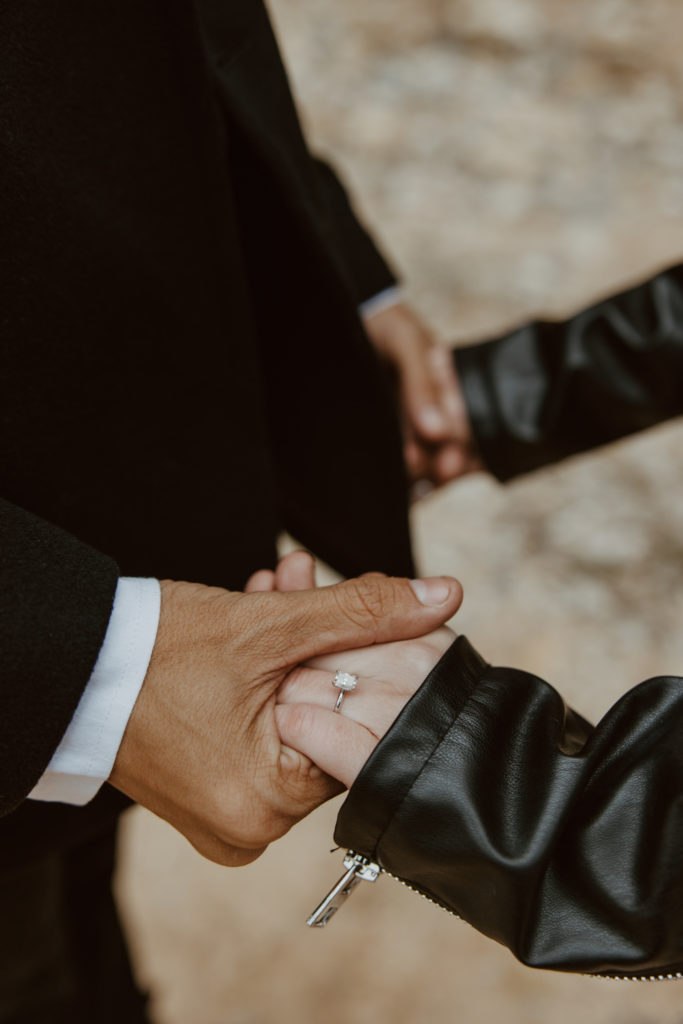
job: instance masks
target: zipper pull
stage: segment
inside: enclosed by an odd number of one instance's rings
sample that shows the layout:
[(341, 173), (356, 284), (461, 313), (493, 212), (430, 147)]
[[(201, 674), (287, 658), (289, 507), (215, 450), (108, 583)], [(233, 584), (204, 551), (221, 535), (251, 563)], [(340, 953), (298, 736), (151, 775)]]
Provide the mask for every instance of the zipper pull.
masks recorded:
[(375, 882), (382, 870), (379, 865), (358, 854), (348, 851), (344, 860), (345, 872), (330, 891), (307, 919), (306, 924), (310, 927), (324, 927), (349, 896), (361, 880)]

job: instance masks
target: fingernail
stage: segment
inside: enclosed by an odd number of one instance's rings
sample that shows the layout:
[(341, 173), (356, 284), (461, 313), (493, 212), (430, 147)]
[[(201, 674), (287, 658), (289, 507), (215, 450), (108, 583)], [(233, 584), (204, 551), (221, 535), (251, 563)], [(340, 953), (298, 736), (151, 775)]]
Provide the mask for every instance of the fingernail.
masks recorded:
[(411, 586), (419, 601), (426, 606), (436, 606), (444, 604), (449, 598), (451, 593), (451, 586), (448, 580), (438, 578), (419, 579), (410, 581)]
[(435, 406), (427, 406), (421, 410), (420, 415), (421, 424), (424, 430), (437, 432), (443, 429), (444, 425), (444, 421), (440, 410)]

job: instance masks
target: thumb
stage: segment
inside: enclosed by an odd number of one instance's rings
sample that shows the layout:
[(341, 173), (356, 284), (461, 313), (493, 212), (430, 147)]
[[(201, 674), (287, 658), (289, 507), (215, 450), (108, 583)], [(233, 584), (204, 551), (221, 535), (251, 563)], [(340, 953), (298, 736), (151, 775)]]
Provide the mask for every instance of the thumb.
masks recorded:
[(291, 665), (306, 660), (319, 654), (421, 636), (443, 625), (458, 609), (462, 601), (462, 586), (452, 576), (413, 580), (378, 576), (365, 576), (316, 590), (277, 595), (264, 595), (272, 600), (280, 596), (281, 627), (290, 640), (289, 657)]

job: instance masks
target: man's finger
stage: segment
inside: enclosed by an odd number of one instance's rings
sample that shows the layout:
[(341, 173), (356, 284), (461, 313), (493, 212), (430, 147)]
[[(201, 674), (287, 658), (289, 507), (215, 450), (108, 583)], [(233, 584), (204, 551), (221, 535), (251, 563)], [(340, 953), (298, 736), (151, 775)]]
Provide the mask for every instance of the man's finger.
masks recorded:
[(377, 742), (374, 736), (363, 727), (339, 714), (315, 706), (303, 704), (283, 704), (276, 707), (276, 721), (282, 741), (288, 746), (304, 754), (325, 773), (340, 781), (348, 787), (352, 784), (361, 768), (372, 752)]
[(341, 788), (338, 781), (327, 774), (304, 753), (283, 740), (280, 753), (280, 791), (283, 802), (282, 811), (284, 827), (282, 833), (298, 820), (340, 792)]
[(410, 581), (406, 579), (370, 576), (353, 579), (333, 586), (298, 593), (263, 595), (263, 600), (278, 601), (278, 606), (263, 612), (275, 622), (286, 646), (288, 663), (293, 665), (320, 654), (378, 643), (421, 636), (445, 623), (458, 609), (462, 600), (462, 588), (458, 581), (448, 576)]

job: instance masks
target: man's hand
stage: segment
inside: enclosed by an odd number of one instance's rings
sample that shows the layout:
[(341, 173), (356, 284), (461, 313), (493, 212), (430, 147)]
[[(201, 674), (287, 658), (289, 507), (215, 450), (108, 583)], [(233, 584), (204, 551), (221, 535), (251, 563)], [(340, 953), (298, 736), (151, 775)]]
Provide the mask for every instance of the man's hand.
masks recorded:
[(451, 481), (467, 473), (484, 468), (477, 453), (462, 392), (450, 351), (437, 343), (433, 335), (409, 307), (400, 302), (393, 306), (364, 318), (364, 325), (376, 350), (390, 364), (396, 375), (403, 425), (406, 461), (411, 479), (415, 482), (424, 481), (437, 485)]
[(247, 864), (313, 808), (339, 790), (339, 785), (313, 767), (307, 758), (281, 743), (276, 722), (276, 692), (295, 665), (324, 653), (421, 635), (444, 623), (457, 609), (463, 597), (459, 583), (447, 577), (420, 582), (369, 576), (318, 590), (240, 594), (189, 583), (162, 582), (161, 619), (157, 639), (145, 681), (130, 719), (109, 782), (178, 828), (201, 853), (220, 864)]

